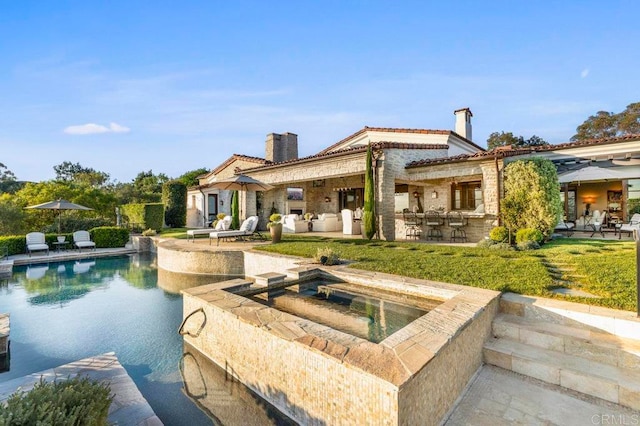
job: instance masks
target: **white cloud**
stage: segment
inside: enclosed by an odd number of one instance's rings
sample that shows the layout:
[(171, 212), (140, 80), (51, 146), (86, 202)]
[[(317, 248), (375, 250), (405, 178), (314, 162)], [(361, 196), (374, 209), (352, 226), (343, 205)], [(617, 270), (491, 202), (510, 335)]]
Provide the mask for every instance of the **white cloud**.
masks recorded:
[(120, 125), (114, 122), (110, 122), (109, 128), (103, 125), (93, 123), (89, 123), (81, 125), (77, 125), (69, 126), (64, 129), (64, 133), (74, 135), (85, 135), (107, 133), (126, 133), (130, 132), (130, 128)]
[(582, 78), (586, 78), (589, 74), (590, 71), (589, 68), (584, 68), (586, 69), (582, 70), (581, 75), (580, 73), (581, 77)]

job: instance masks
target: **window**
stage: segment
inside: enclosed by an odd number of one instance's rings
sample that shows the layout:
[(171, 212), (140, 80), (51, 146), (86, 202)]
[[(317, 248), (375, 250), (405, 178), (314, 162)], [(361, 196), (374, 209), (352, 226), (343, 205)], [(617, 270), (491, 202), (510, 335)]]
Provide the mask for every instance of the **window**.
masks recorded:
[(483, 203), (482, 185), (481, 181), (476, 181), (474, 182), (469, 182), (453, 183), (451, 192), (452, 196), (452, 210), (473, 210), (481, 204)]
[(409, 200), (408, 185), (398, 184), (395, 188), (395, 198), (394, 196), (395, 202), (395, 213), (402, 213), (404, 209), (409, 209)]

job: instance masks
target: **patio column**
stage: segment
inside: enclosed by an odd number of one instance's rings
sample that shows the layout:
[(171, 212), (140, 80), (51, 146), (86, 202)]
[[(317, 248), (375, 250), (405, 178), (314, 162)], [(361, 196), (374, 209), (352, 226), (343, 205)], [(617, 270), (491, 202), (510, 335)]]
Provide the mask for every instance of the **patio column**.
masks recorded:
[(395, 241), (395, 179), (393, 173), (385, 173), (384, 161), (377, 160), (382, 164), (378, 170), (378, 177), (376, 211), (378, 215), (381, 231), (380, 238), (389, 241)]

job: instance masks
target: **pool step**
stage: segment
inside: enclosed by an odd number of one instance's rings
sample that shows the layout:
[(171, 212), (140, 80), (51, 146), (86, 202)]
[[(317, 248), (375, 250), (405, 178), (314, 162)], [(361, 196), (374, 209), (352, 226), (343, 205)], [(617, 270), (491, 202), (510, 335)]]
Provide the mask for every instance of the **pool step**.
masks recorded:
[(617, 367), (554, 351), (540, 348), (503, 338), (491, 338), (485, 344), (483, 354), (486, 363), (496, 366), (579, 392), (634, 409), (640, 410), (640, 372)]
[(492, 327), (493, 337), (486, 341), (483, 350), (484, 359), (487, 363), (591, 396), (622, 405), (640, 411), (640, 321), (633, 313), (551, 299), (523, 296), (507, 293), (502, 296), (500, 302), (500, 312), (493, 321)]
[(581, 357), (585, 359), (640, 372), (640, 341), (619, 337), (596, 330), (527, 319), (515, 315), (499, 314), (493, 322), (493, 336), (502, 339), (510, 339), (528, 345), (544, 349), (556, 351), (567, 355)]

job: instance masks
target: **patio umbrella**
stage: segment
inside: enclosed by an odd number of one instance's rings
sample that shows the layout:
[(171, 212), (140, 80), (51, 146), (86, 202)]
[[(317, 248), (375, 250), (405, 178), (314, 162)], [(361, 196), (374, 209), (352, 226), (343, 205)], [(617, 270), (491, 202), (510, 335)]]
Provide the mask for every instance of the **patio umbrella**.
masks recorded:
[(609, 168), (604, 168), (593, 166), (588, 166), (581, 169), (567, 172), (558, 176), (559, 183), (581, 182), (611, 180), (624, 179), (626, 175), (616, 170)]
[(274, 188), (273, 186), (262, 182), (245, 175), (239, 174), (227, 179), (218, 181), (211, 184), (212, 187), (224, 190), (260, 191), (266, 191)]
[(211, 187), (217, 188), (223, 190), (248, 191), (265, 191), (275, 188), (271, 185), (267, 184), (245, 175), (241, 174), (215, 182), (211, 184)]
[(32, 206), (25, 207), (28, 209), (38, 209), (57, 210), (59, 213), (58, 234), (61, 232), (61, 218), (62, 210), (94, 210), (91, 208), (87, 207), (77, 204), (75, 204), (63, 199), (56, 200)]

